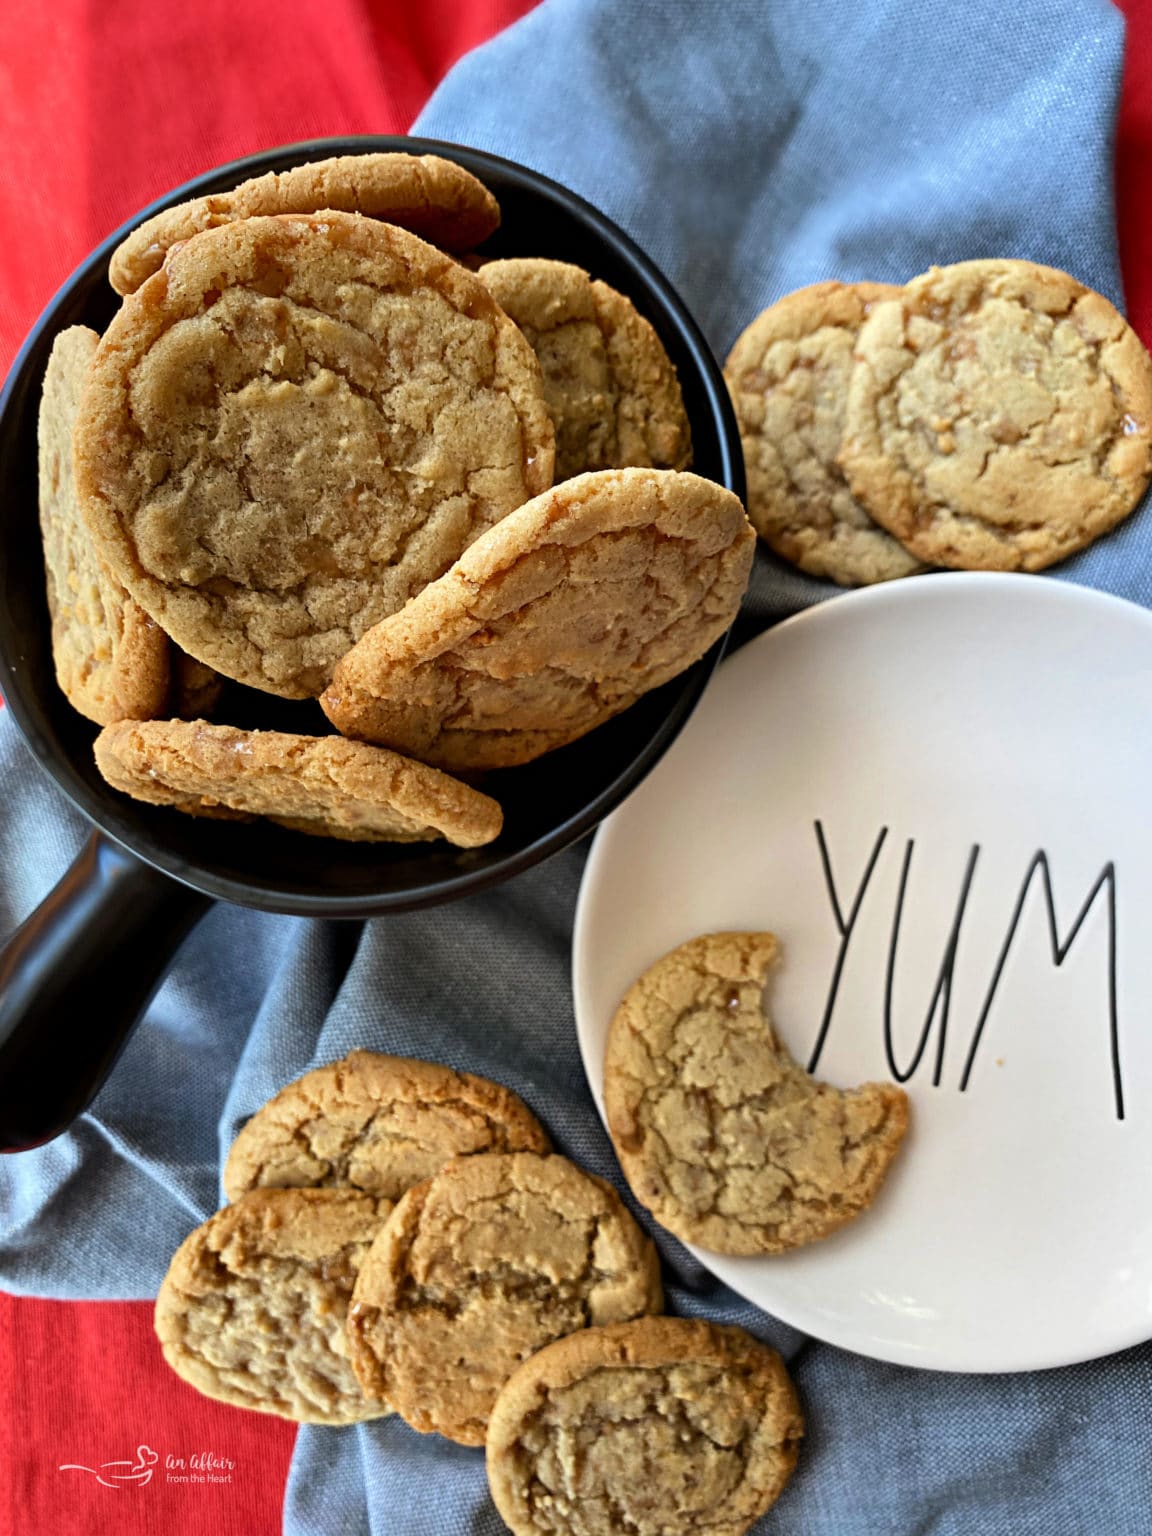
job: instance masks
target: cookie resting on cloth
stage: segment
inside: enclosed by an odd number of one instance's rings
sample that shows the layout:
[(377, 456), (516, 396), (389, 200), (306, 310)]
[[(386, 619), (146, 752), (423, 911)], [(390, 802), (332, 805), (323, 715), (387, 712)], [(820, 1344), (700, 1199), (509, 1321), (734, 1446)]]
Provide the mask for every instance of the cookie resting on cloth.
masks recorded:
[(388, 745), (454, 771), (516, 765), (573, 741), (689, 667), (723, 635), (735, 618), (751, 569), (756, 537), (735, 494), (693, 474), (633, 468), (577, 476), (525, 505), (476, 542), (445, 576), (425, 588), (397, 616), (373, 628), (341, 662), (321, 703), (330, 720), (345, 734)]
[(406, 231), (354, 214), (247, 218), (188, 240), (121, 308), (97, 351), (76, 427), (76, 469), (82, 507), (99, 555), (145, 610), (190, 654), (229, 678), (287, 697), (316, 695), (355, 639), (449, 567), (475, 537), (552, 482), (553, 440), (537, 360), (523, 337), (473, 274)]
[(352, 841), (425, 841), (443, 837), (462, 848), (491, 843), (502, 827), (502, 813), (496, 801), (434, 769), (390, 752), (334, 736), (310, 737), (272, 731), (249, 731), (225, 725), (171, 720), (121, 723), (104, 729), (94, 744), (97, 766), (108, 783), (131, 797), (191, 814), (242, 820), (262, 816), (293, 830)]
[(363, 1396), (349, 1364), (344, 1324), (356, 1273), (391, 1205), (359, 1192), (342, 1190), (257, 1190), (216, 1214), (190, 1234), (174, 1255), (156, 1300), (155, 1327), (167, 1362), (184, 1380), (209, 1397), (304, 1423), (349, 1424), (388, 1413), (387, 1404)]
[(859, 333), (849, 390), (841, 465), (855, 498), (919, 560), (962, 569), (1038, 571), (1078, 551), (1115, 526), (1136, 506), (1152, 473), (1152, 360), (1126, 321), (1108, 301), (1064, 272), (1018, 260), (980, 260), (929, 270), (892, 299), (875, 304)]
[(163, 210), (137, 227), (111, 254), (108, 277), (115, 291), (125, 296), (135, 291), (162, 266), (171, 247), (209, 229), (254, 216), (317, 212), (330, 210), (369, 215), (400, 226), (447, 250), (466, 250), (486, 238), (499, 226), (500, 214), (496, 200), (477, 178), (457, 164), (434, 155), (416, 156), (403, 153), (374, 153), (334, 157), (250, 179), (230, 191), (214, 193)]
[(796, 1394), (780, 1355), (741, 1329), (676, 1318), (655, 1317), (577, 1333), (548, 1346), (521, 1365), (500, 1393), (490, 1419), (486, 1448), (489, 1485), (499, 1512), (515, 1536), (665, 1536), (674, 1531), (740, 1536), (776, 1501), (793, 1471), (804, 1425)]
[(777, 940), (768, 933), (719, 933), (693, 939), (657, 961), (630, 987), (612, 1021), (605, 1054), (604, 1095), (608, 1130), (625, 1176), (636, 1198), (676, 1237), (718, 1253), (745, 1255), (777, 1253), (822, 1239), (861, 1214), (874, 1201), (907, 1129), (908, 1105), (905, 1091), (891, 1084), (869, 1084), (849, 1092), (815, 1080), (791, 1059), (775, 1037), (762, 1003), (766, 979), (778, 956)]
[(542, 367), (545, 399), (556, 429), (556, 481), (589, 471), (630, 466), (684, 469), (691, 461), (691, 436), (676, 371), (653, 327), (624, 295), (572, 264), (538, 258), (518, 258), (485, 263), (478, 271), (481, 279), (529, 340)]
[(836, 460), (841, 445), (853, 349), (860, 326), (876, 301), (897, 295), (900, 289), (882, 284), (825, 282), (792, 292), (760, 314), (740, 335), (729, 354), (724, 373), (737, 415), (748, 476), (748, 513), (761, 538), (777, 553), (810, 574), (850, 587), (907, 576), (921, 567), (890, 534), (878, 526), (851, 493)]
[(107, 571), (98, 558), (78, 504), (73, 471), (72, 437), (81, 397), (100, 340), (95, 332), (77, 325), (57, 334), (47, 365), (38, 418), (39, 502), (55, 670), (58, 684), (74, 708), (100, 726), (122, 719), (148, 719), (164, 712), (169, 694), (169, 639)]
[(459, 1158), (402, 1197), (363, 1263), (348, 1318), (352, 1362), (367, 1394), (385, 1397), (412, 1427), (470, 1445), (483, 1445), (489, 1413), (502, 1386), (519, 1363), (547, 1343), (587, 1326), (625, 1320), (662, 1309), (658, 1256), (612, 1187), (561, 1157), (520, 1152)]
[(394, 1200), (456, 1156), (484, 1152), (530, 1151), (545, 1154), (551, 1147), (543, 1128), (516, 1095), (499, 1084), (435, 1063), (357, 1050), (288, 1084), (246, 1122), (233, 1144), (223, 1170), (223, 1186), (230, 1201), (259, 1186), (350, 1186)]

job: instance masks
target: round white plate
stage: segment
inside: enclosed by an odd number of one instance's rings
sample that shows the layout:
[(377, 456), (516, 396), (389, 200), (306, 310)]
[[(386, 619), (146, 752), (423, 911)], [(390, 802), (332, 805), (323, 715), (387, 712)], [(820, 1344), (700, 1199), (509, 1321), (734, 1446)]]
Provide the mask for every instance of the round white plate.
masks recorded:
[(783, 940), (783, 961), (769, 990), (769, 1011), (794, 1057), (808, 1064), (823, 1034), (816, 1074), (842, 1086), (907, 1074), (913, 1125), (876, 1204), (855, 1223), (806, 1250), (760, 1260), (697, 1255), (740, 1294), (814, 1336), (890, 1362), (948, 1370), (1003, 1371), (1051, 1366), (1097, 1356), (1152, 1336), (1152, 612), (1084, 589), (1035, 577), (957, 574), (922, 577), (837, 598), (765, 633), (727, 661), (672, 751), (598, 833), (581, 890), (574, 941), (574, 991), (584, 1065), (599, 1104), (606, 1032), (621, 994), (651, 962), (680, 943), (707, 930), (770, 929)]

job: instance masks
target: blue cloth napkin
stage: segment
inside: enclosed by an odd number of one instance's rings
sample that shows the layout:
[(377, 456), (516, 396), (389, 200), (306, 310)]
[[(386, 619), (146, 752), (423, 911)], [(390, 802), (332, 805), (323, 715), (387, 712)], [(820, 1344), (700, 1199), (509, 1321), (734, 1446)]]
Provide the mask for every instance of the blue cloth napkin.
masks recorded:
[[(1110, 153), (1122, 55), (1122, 20), (1103, 0), (925, 1), (871, 0), (550, 0), (454, 68), (415, 130), (493, 150), (546, 172), (591, 199), (635, 236), (679, 287), (721, 358), (747, 320), (786, 290), (828, 277), (903, 281), (935, 262), (1009, 254), (1063, 267), (1119, 302)], [(179, 1240), (220, 1204), (219, 1163), (241, 1122), (288, 1079), (357, 1045), (423, 1056), (487, 1074), (517, 1090), (546, 1123), (560, 1150), (619, 1185), (618, 1171), (586, 1090), (575, 1041), (568, 950), (584, 850), (573, 850), (496, 891), (446, 908), (350, 927), (215, 908), (192, 937), (92, 1111), (53, 1145), (0, 1163), (0, 1287), (56, 1297), (151, 1297)], [(1026, 1536), (1146, 1536), (1152, 1528), (1152, 1467), (1144, 1430), (1152, 1410), (1152, 1348), (1030, 1377), (949, 1376), (881, 1365), (802, 1338), (718, 1286), (671, 1238), (659, 1233), (671, 1310), (741, 1324), (785, 1351), (807, 1406), (810, 1430), (795, 1482), (756, 1530), (802, 1536)], [(482, 1456), (388, 1420), (355, 1430), (302, 1430), (287, 1492), (284, 1528), (293, 1536), (496, 1536), (503, 1528), (487, 1496)], [(5, 785), (0, 928), (10, 931), (48, 890), (80, 846), (86, 828), (32, 764), (8, 719), (0, 715), (0, 781)], [(1152, 603), (1152, 525), (1144, 512), (1054, 574)], [(835, 591), (760, 554), (742, 628), (749, 633)]]

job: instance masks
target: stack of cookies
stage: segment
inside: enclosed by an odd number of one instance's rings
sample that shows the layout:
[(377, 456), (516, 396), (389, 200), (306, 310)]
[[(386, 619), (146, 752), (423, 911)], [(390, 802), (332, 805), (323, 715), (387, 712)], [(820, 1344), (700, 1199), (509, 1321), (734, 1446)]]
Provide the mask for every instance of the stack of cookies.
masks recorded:
[(1039, 571), (1083, 548), (1131, 513), (1152, 477), (1152, 359), (1114, 306), (1066, 273), (1021, 260), (988, 259), (935, 268), (901, 288), (871, 283), (825, 282), (791, 293), (757, 317), (737, 339), (724, 370), (740, 424), (748, 475), (750, 517), (769, 547), (808, 573), (850, 586), (898, 578), (930, 566), (997, 571)]
[(778, 1355), (740, 1330), (663, 1317), (657, 1253), (611, 1187), (550, 1150), (547, 1134), (517, 1097), (497, 1084), (428, 1063), (358, 1051), (289, 1085), (247, 1123), (230, 1152), (223, 1175), (230, 1204), (191, 1234), (175, 1255), (156, 1302), (156, 1327), (168, 1364), (208, 1396), (304, 1422), (346, 1425), (397, 1411), (413, 1428), (486, 1447), (492, 1494), (513, 1532), (744, 1530), (777, 1498), (793, 1468), (803, 1427), (794, 1391)]
[[(166, 210), (137, 229), (112, 256), (110, 278), (124, 303), (102, 339), (81, 327), (60, 334), (50, 362), (41, 409), (41, 510), (58, 681), (74, 705), (104, 728), (95, 745), (100, 772), (125, 794), (196, 815), (269, 818), (293, 829), (350, 839), (486, 843), (500, 832), (500, 806), (449, 775), (520, 764), (582, 736), (695, 662), (732, 623), (750, 572), (755, 537), (735, 495), (686, 471), (692, 444), (676, 372), (654, 331), (625, 297), (567, 263), (530, 259), (481, 263), (471, 253), (500, 223), (493, 195), (463, 168), (436, 157), (382, 153), (319, 162)], [(339, 737), (250, 731), (244, 719), (209, 725), (221, 678), (288, 699), (318, 699)]]

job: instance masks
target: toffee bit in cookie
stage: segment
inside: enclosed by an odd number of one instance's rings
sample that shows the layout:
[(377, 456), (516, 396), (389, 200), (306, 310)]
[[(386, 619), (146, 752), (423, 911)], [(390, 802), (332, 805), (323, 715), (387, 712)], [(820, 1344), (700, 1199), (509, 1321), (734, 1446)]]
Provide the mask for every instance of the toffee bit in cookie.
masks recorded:
[(667, 1536), (673, 1532), (739, 1536), (775, 1503), (793, 1471), (803, 1430), (801, 1410), (785, 1367), (777, 1353), (740, 1329), (674, 1318), (645, 1318), (634, 1322), (586, 1330), (545, 1347), (524, 1363), (503, 1388), (492, 1412), (485, 1448), (489, 1485), (500, 1514), (515, 1536)]
[(629, 989), (612, 1022), (606, 1049), (604, 1095), (610, 1134), (626, 1178), (638, 1199), (675, 1236), (716, 1252), (749, 1255), (781, 1252), (824, 1238), (862, 1213), (874, 1201), (907, 1129), (908, 1096), (893, 1084), (870, 1084), (845, 1092), (810, 1077), (778, 1043), (764, 1009), (764, 985), (779, 952), (774, 936), (764, 933), (722, 933), (694, 939), (659, 960)]

